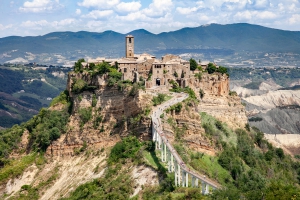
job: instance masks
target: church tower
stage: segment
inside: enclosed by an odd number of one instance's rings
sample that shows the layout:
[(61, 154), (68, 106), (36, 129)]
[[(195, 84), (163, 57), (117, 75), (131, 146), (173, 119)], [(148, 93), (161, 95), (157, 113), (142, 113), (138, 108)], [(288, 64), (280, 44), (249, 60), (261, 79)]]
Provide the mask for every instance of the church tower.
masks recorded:
[(134, 37), (131, 35), (127, 35), (126, 38), (126, 42), (125, 40), (126, 46), (126, 58), (134, 58)]

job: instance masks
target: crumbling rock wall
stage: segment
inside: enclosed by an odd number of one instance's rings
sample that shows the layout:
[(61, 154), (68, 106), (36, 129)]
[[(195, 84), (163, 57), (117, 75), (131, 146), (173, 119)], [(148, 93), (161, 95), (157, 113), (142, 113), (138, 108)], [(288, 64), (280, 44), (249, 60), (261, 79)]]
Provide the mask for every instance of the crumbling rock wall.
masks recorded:
[[(73, 103), (72, 114), (70, 117), (66, 134), (63, 134), (58, 140), (53, 142), (47, 150), (46, 154), (57, 156), (74, 155), (75, 151), (83, 147), (84, 143), (93, 148), (100, 148), (112, 146), (118, 141), (120, 140), (120, 136), (127, 136), (129, 133), (134, 134), (142, 139), (149, 139), (151, 136), (150, 125), (151, 127), (151, 119), (145, 116), (141, 117), (139, 121), (134, 126), (129, 123), (131, 118), (141, 114), (150, 102), (152, 97), (147, 96), (146, 92), (140, 91), (134, 96), (129, 96), (128, 93), (129, 87), (126, 91), (121, 91), (116, 87), (109, 87), (105, 85), (105, 76), (92, 76), (86, 73), (78, 73), (78, 74), (71, 72), (68, 79), (67, 88), (69, 91), (71, 99)], [(98, 87), (93, 91), (83, 91), (82, 93), (76, 94), (71, 91), (72, 82), (73, 82), (72, 78), (80, 79), (80, 78), (87, 82), (88, 85), (92, 85)], [(82, 120), (80, 116), (80, 109), (92, 109), (92, 118), (82, 126)], [(94, 124), (97, 117), (101, 116), (102, 120), (96, 128)], [(94, 95), (96, 99), (96, 105), (92, 107), (93, 97)]]

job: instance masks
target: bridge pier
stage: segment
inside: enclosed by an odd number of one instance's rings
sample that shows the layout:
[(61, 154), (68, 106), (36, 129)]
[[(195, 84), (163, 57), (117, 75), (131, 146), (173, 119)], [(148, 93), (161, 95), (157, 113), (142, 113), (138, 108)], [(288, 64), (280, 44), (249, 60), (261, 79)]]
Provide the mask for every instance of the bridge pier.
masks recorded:
[(164, 154), (164, 158), (163, 162), (166, 162), (167, 160), (167, 147), (165, 143), (163, 143), (163, 145), (164, 149), (163, 147)]
[(188, 187), (188, 173), (186, 171), (182, 170), (182, 187)]
[(164, 162), (164, 143), (162, 141), (161, 150), (161, 161)]
[(152, 123), (152, 141), (155, 142), (157, 141), (157, 132)]
[(161, 149), (162, 144), (161, 146), (162, 140), (160, 135), (158, 135), (158, 149)]
[(180, 165), (177, 163), (175, 163), (175, 185), (176, 187), (181, 185), (181, 179), (180, 181), (181, 177), (180, 172), (181, 172)]
[(169, 150), (168, 152), (169, 154), (168, 158), (169, 156), (168, 163), (168, 172), (170, 172), (170, 173), (174, 171), (174, 160), (172, 159), (174, 159), (172, 154)]
[(202, 194), (205, 195), (209, 194), (209, 186), (206, 182), (202, 181), (202, 185), (201, 190), (202, 188)]
[(198, 185), (198, 178), (197, 178), (194, 176), (192, 176), (191, 181), (192, 187), (196, 187), (197, 189)]

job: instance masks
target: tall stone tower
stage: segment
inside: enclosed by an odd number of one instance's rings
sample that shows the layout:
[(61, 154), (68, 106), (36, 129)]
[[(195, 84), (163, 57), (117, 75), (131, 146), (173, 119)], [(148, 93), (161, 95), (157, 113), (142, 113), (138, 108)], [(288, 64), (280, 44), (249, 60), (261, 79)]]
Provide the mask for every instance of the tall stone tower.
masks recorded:
[(125, 44), (126, 42), (126, 58), (134, 58), (134, 37), (131, 35), (127, 35), (125, 39), (126, 39)]

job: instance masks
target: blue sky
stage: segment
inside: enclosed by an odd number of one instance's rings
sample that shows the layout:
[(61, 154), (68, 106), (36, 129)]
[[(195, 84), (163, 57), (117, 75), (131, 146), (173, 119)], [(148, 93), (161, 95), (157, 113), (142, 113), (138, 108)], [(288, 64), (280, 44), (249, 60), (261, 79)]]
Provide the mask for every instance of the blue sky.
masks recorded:
[(85, 31), (102, 32), (106, 30), (111, 30), (123, 33), (142, 28), (154, 33), (177, 30), (184, 27), (194, 27), (211, 23), (226, 24), (237, 23), (242, 22), (261, 25), (269, 27), (287, 30), (300, 31), (300, 0), (197, 0), (145, 0), (141, 1), (131, 0), (0, 0), (0, 37), (13, 36), (11, 35), (24, 36), (30, 36), (43, 35), (50, 32), (61, 31)]

